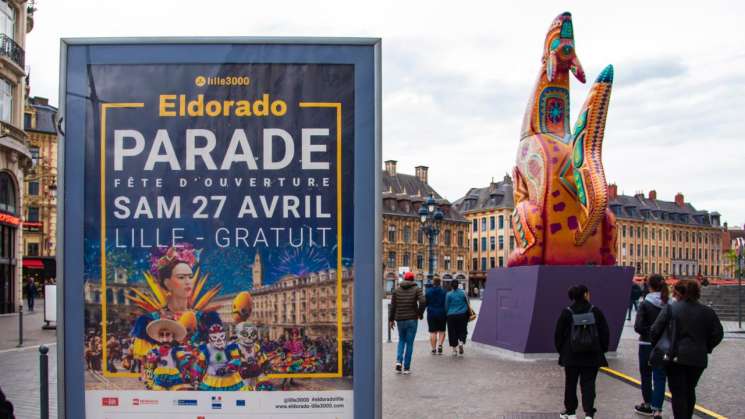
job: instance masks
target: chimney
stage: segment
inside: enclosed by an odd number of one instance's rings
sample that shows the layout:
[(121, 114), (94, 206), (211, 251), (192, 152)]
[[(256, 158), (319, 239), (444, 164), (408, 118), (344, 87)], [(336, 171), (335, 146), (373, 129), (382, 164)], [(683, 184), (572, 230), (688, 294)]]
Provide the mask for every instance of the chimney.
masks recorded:
[(386, 173), (390, 176), (396, 176), (396, 167), (397, 161), (395, 160), (388, 160), (386, 161), (385, 162), (385, 169)]
[(608, 201), (612, 201), (616, 199), (618, 195), (617, 190), (617, 185), (614, 183), (610, 184), (608, 184)]
[(684, 195), (681, 193), (677, 193), (675, 196), (675, 202), (679, 207), (684, 208), (685, 206)]
[(490, 183), (489, 188), (490, 193), (491, 193), (495, 192), (497, 188), (497, 184), (494, 180), (494, 178), (493, 177)]
[(415, 169), (415, 174), (418, 179), (422, 182), (426, 184), (428, 183), (428, 167), (426, 166), (416, 166)]
[(650, 190), (648, 196), (649, 200), (655, 200), (657, 199), (656, 190)]

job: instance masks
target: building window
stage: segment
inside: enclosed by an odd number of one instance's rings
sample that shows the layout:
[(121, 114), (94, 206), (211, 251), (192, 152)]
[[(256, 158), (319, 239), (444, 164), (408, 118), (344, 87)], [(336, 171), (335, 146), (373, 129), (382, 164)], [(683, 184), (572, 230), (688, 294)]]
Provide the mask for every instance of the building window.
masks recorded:
[(39, 256), (39, 243), (27, 243), (27, 249), (26, 256)]
[[(9, 81), (5, 79), (0, 77), (0, 120), (5, 122), (10, 123), (12, 118), (13, 98), (13, 85)], [(1, 1), (0, 4), (4, 4)]]
[(479, 251), (478, 250), (478, 239), (474, 238), (473, 241), (473, 245), (472, 250), (475, 252)]
[(472, 257), (472, 269), (473, 271), (477, 271), (478, 269), (478, 259), (474, 257), (473, 259)]
[(504, 227), (504, 217), (503, 215), (499, 215), (498, 220), (499, 225), (499, 229), (503, 229)]
[(457, 261), (457, 270), (459, 271), (463, 271), (464, 267), (464, 261), (462, 256), (458, 256)]
[(0, 171), (0, 211), (2, 211), (15, 214), (17, 209), (16, 204), (16, 191), (14, 182), (10, 175)]
[(500, 235), (498, 238), (499, 244), (499, 250), (503, 250), (504, 248), (504, 237)]
[(464, 232), (462, 231), (458, 231), (457, 234), (457, 246), (460, 248), (464, 247), (463, 246), (464, 236)]
[(644, 264), (644, 272), (646, 273), (650, 272), (648, 270), (648, 264), (646, 261)]
[(26, 220), (32, 222), (38, 222), (39, 220), (39, 208), (37, 207), (29, 207), (28, 210), (28, 214)]
[(7, 0), (3, 0), (5, 1), (0, 2), (0, 33), (14, 40), (15, 40), (15, 9), (9, 5)]
[(482, 257), (481, 260), (481, 269), (482, 271), (486, 271), (487, 269), (487, 262), (486, 257)]
[(634, 237), (634, 231), (633, 227), (630, 227), (629, 230), (629, 237)]
[(488, 251), (487, 250), (487, 242), (485, 237), (482, 237), (481, 240), (481, 250), (484, 252)]
[(655, 240), (656, 236), (654, 227), (653, 229), (652, 227), (651, 234), (651, 239), (654, 240)]
[(641, 227), (637, 227), (637, 237), (641, 238)]
[(490, 218), (490, 230), (495, 230), (496, 226), (495, 218), (496, 217), (492, 216)]
[(389, 252), (388, 257), (388, 266), (392, 268), (393, 268), (397, 267), (396, 262), (396, 253), (394, 252)]
[(510, 236), (510, 250), (514, 250), (514, 245), (515, 239), (514, 241), (514, 236)]
[(473, 232), (477, 232), (478, 230), (478, 220), (476, 219), (475, 218), (472, 222), (472, 228)]
[(445, 230), (444, 233), (444, 244), (445, 246), (450, 247), (451, 245), (451, 231), (449, 230)]
[(502, 267), (504, 266), (504, 259), (501, 255), (498, 259), (499, 259), (499, 266)]
[(491, 269), (495, 268), (496, 264), (495, 257), (490, 257), (490, 267)]
[(629, 246), (629, 256), (633, 256), (634, 254), (634, 246), (635, 245), (631, 244)]
[(28, 184), (28, 194), (31, 196), (38, 196), (39, 194), (39, 190), (40, 186), (38, 181), (30, 181)]
[(622, 257), (626, 257), (626, 245), (624, 242), (621, 247), (621, 255)]
[(408, 267), (410, 266), (410, 255), (408, 252), (403, 254), (403, 266)]
[(495, 250), (496, 246), (495, 237), (491, 236), (493, 237), (488, 238), (490, 239), (490, 250)]
[(637, 244), (637, 256), (642, 256), (641, 247), (641, 245), (639, 244)]
[(417, 242), (418, 244), (422, 244), (423, 242), (423, 233), (422, 229), (418, 229), (417, 232)]
[(391, 243), (395, 243), (396, 239), (396, 229), (394, 225), (389, 225), (388, 228), (388, 241)]
[(418, 270), (422, 270), (423, 268), (423, 264), (424, 258), (422, 254), (419, 254), (417, 255), (416, 266)]
[(622, 237), (626, 237), (626, 227), (624, 224), (622, 227)]
[(30, 147), (29, 149), (32, 159), (33, 164), (34, 166), (38, 165), (40, 152), (38, 147)]
[(652, 246), (651, 249), (651, 256), (654, 257), (655, 257), (655, 246)]
[(481, 232), (486, 231), (487, 219), (486, 217), (483, 217), (481, 221)]
[(404, 243), (409, 243), (410, 241), (410, 227), (408, 226), (404, 226), (402, 233)]

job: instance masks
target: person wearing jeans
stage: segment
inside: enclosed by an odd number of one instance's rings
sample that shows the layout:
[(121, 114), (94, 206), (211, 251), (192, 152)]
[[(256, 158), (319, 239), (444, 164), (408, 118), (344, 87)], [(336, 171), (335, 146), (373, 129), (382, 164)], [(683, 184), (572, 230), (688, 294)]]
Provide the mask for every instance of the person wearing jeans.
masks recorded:
[(418, 320), (423, 318), (423, 314), (426, 306), (426, 300), (424, 295), (421, 290), (414, 281), (414, 274), (408, 271), (404, 276), (404, 280), (394, 292), (392, 296), (388, 314), (389, 322), (389, 327), (398, 326), (399, 339), (397, 351), (397, 360), (395, 368), (397, 373), (410, 374), (414, 340), (417, 330)]
[(658, 274), (652, 274), (646, 281), (649, 291), (638, 309), (634, 327), (635, 331), (639, 334), (639, 365), (643, 403), (635, 406), (635, 410), (638, 414), (662, 418), (662, 410), (665, 394), (666, 375), (664, 369), (660, 366), (652, 367), (649, 362), (653, 347), (650, 341), (649, 333), (652, 325), (669, 300), (669, 291), (663, 277)]

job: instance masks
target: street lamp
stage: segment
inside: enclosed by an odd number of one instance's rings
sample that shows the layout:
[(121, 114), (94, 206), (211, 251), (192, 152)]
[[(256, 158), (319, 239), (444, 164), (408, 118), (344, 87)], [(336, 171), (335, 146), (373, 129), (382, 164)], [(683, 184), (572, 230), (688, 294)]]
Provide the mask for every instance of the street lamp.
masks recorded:
[(429, 259), (427, 279), (427, 284), (431, 284), (433, 279), (434, 271), (435, 245), (436, 238), (439, 233), (438, 225), (445, 216), (437, 204), (432, 194), (426, 200), (419, 210), (421, 229), (429, 238)]

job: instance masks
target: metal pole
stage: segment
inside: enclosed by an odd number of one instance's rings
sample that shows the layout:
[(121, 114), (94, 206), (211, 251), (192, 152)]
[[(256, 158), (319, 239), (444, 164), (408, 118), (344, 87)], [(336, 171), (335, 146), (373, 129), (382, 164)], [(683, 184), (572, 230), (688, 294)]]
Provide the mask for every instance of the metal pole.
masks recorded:
[(40, 417), (42, 419), (49, 419), (49, 400), (48, 365), (48, 348), (44, 345), (39, 346), (40, 358), (40, 410), (41, 408)]
[(739, 259), (738, 285), (737, 291), (738, 293), (738, 327), (741, 331), (742, 327), (742, 286), (743, 268), (745, 264), (745, 256), (741, 254), (738, 259)]
[[(391, 343), (392, 342), (391, 333), (391, 320), (389, 317), (387, 320), (387, 343)], [(390, 313), (390, 311), (387, 306), (387, 312)], [(389, 301), (388, 306), (390, 306), (390, 302)]]
[(19, 304), (18, 319), (18, 338), (19, 342), (17, 346), (18, 347), (22, 347), (23, 345), (23, 304)]
[(429, 264), (428, 283), (432, 283), (434, 272), (433, 274), (434, 268), (434, 239), (435, 241), (434, 226), (428, 226), (429, 244), (430, 244), (429, 253)]

